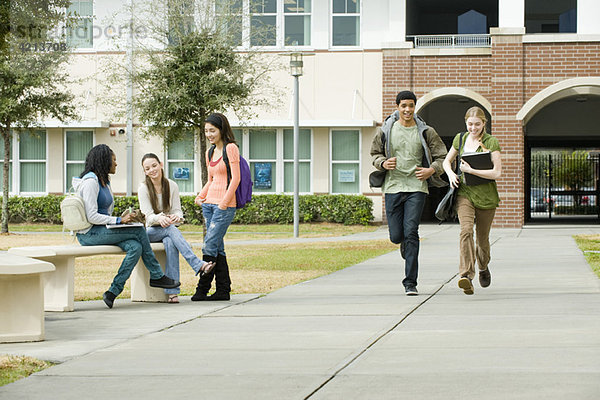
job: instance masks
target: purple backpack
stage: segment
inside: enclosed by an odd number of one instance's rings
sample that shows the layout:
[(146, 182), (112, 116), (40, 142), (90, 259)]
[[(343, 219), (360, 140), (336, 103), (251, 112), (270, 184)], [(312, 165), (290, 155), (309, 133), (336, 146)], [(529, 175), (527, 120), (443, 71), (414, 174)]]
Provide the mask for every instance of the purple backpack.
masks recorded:
[[(240, 182), (235, 192), (236, 198), (236, 209), (244, 208), (243, 207), (252, 200), (252, 190), (253, 182), (252, 182), (250, 170), (248, 162), (240, 155)], [(231, 171), (225, 145), (225, 150), (223, 153), (223, 160), (226, 166), (228, 185), (229, 185), (231, 178)], [(208, 156), (211, 161), (215, 146), (216, 145), (212, 145), (209, 150)]]

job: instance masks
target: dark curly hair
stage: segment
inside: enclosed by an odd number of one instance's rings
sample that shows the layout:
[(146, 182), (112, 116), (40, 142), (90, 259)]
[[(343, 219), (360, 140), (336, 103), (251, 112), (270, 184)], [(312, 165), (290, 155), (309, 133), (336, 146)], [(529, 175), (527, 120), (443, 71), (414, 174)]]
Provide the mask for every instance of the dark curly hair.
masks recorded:
[(80, 178), (92, 171), (97, 176), (100, 183), (104, 188), (109, 182), (109, 176), (108, 176), (112, 166), (112, 157), (114, 153), (108, 145), (100, 144), (93, 147), (88, 153), (86, 157), (84, 171), (81, 173)]

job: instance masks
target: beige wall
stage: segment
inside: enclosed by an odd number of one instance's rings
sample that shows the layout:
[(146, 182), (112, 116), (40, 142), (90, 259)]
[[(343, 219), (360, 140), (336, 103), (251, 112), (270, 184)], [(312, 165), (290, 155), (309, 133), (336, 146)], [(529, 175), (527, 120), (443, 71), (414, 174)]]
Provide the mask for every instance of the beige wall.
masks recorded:
[(49, 193), (63, 193), (63, 186), (65, 170), (64, 163), (64, 153), (63, 149), (64, 145), (64, 137), (62, 133), (63, 129), (62, 128), (46, 129), (47, 141), (47, 189)]
[[(299, 78), (300, 96), (300, 120), (306, 120), (346, 121), (357, 120), (379, 120), (381, 115), (382, 67), (382, 53), (376, 51), (370, 52), (357, 51), (353, 52), (322, 52), (309, 56), (304, 56), (304, 66), (303, 75)], [(291, 107), (292, 101), (293, 79), (289, 73), (289, 57), (274, 54), (270, 56), (276, 68), (270, 75), (274, 89), (265, 92), (270, 100), (267, 107), (256, 109), (258, 120), (291, 120), (293, 116)]]

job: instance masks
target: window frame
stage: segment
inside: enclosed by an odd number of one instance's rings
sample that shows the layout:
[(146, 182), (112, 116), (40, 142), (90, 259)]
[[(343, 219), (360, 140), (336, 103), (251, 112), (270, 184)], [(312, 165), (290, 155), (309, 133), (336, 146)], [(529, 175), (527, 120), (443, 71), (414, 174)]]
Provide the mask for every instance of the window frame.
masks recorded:
[[(80, 20), (91, 19), (91, 45), (88, 47), (73, 46), (73, 45), (69, 40), (69, 33), (68, 35), (69, 28), (65, 26), (65, 40), (69, 49), (76, 51), (87, 51), (95, 49), (94, 38), (94, 24), (95, 18), (96, 0), (91, 0), (92, 6), (92, 10), (91, 15), (86, 15), (84, 16), (80, 15), (74, 16), (75, 19)], [(64, 8), (66, 14), (68, 12), (68, 8)], [(79, 3), (83, 0), (73, 0)]]
[[(252, 194), (258, 195), (267, 194), (290, 194), (294, 192), (285, 192), (285, 163), (289, 162), (293, 162), (293, 159), (284, 158), (285, 154), (284, 140), (284, 130), (288, 129), (293, 130), (293, 127), (252, 127), (248, 128), (242, 127), (236, 127), (232, 129), (242, 130), (242, 151), (241, 155), (248, 161), (249, 165), (256, 162), (268, 162), (275, 163), (275, 171), (276, 177), (272, 184), (275, 186), (275, 191), (270, 192), (256, 191)], [(250, 159), (250, 130), (275, 130), (276, 144), (276, 157), (273, 159)], [(299, 162), (304, 162), (309, 163), (310, 178), (309, 183), (310, 187), (308, 192), (299, 192), (302, 194), (313, 194), (313, 179), (314, 173), (313, 169), (314, 149), (314, 130), (311, 128), (300, 128), (310, 130), (310, 159), (299, 159)], [(254, 176), (250, 177), (253, 181)]]
[[(282, 4), (281, 11), (282, 15), (281, 24), (281, 43), (284, 48), (309, 48), (312, 44), (312, 37), (314, 20), (313, 15), (313, 0), (304, 0), (310, 3), (311, 11), (306, 13), (306, 11), (301, 13), (297, 12), (285, 12), (285, 0)], [(309, 43), (299, 44), (298, 45), (288, 44), (285, 43), (286, 25), (286, 17), (290, 16), (306, 16), (310, 17), (309, 38)]]
[[(357, 13), (334, 13), (333, 8), (333, 4), (334, 0), (330, 0), (329, 4), (330, 8), (329, 29), (329, 50), (336, 49), (344, 50), (347, 49), (356, 49), (361, 47), (362, 43), (362, 34), (363, 28), (362, 24), (363, 20), (362, 16), (363, 8), (362, 0), (357, 0), (359, 12)], [(357, 35), (358, 37), (357, 44), (353, 45), (334, 45), (333, 40), (334, 20), (337, 15), (337, 17), (344, 16), (353, 16), (358, 18), (358, 30)], [(347, 2), (348, 0), (344, 0)]]
[[(247, 8), (248, 10), (247, 16), (248, 20), (247, 24), (248, 28), (248, 36), (247, 40), (249, 48), (254, 48), (275, 49), (281, 47), (281, 38), (280, 32), (282, 24), (281, 18), (282, 8), (283, 4), (281, 0), (275, 0), (276, 9), (275, 12), (268, 12), (270, 13), (260, 12), (254, 13), (252, 10), (252, 1), (258, 1), (256, 0), (242, 0), (248, 4)], [(262, 17), (275, 17), (275, 45), (252, 45), (252, 18), (255, 16)]]
[[(254, 178), (252, 164), (255, 163), (274, 163), (275, 180), (272, 179), (272, 186), (274, 186), (274, 190), (270, 191), (259, 191), (253, 190), (253, 194), (278, 194), (283, 193), (282, 188), (282, 180), (283, 168), (282, 164), (283, 150), (283, 145), (280, 128), (272, 127), (252, 127), (243, 130), (247, 132), (247, 142), (248, 146), (243, 147), (244, 152), (249, 156), (245, 157), (249, 163), (252, 181), (254, 182)], [(250, 149), (251, 143), (250, 139), (251, 135), (250, 134), (252, 130), (259, 131), (275, 131), (275, 158), (270, 159), (268, 158), (250, 158)]]
[[(329, 194), (347, 194), (360, 195), (362, 192), (361, 180), (362, 172), (362, 128), (329, 128), (329, 133)], [(358, 139), (357, 160), (333, 160), (333, 131), (354, 131), (358, 132)], [(356, 179), (358, 182), (357, 192), (333, 192), (334, 180), (334, 164), (351, 164), (353, 165), (358, 164), (358, 173)]]
[[(48, 195), (48, 183), (49, 179), (48, 162), (49, 153), (48, 149), (49, 141), (49, 135), (47, 129), (38, 129), (32, 128), (25, 130), (15, 130), (13, 134), (13, 154), (14, 154), (12, 162), (13, 168), (13, 190), (15, 185), (17, 185), (18, 189), (15, 193), (18, 195), (33, 196)], [(20, 152), (20, 134), (25, 133), (32, 130), (45, 132), (45, 159), (32, 159), (22, 160)], [(41, 163), (43, 162), (45, 166), (45, 186), (43, 191), (22, 191), (20, 179), (21, 177), (21, 163)], [(15, 161), (18, 166), (18, 168), (15, 168)]]
[[(276, 0), (276, 4), (277, 8), (275, 13), (251, 13), (251, 0), (241, 0), (242, 4), (242, 34), (241, 43), (237, 48), (238, 51), (254, 48), (261, 48), (268, 51), (284, 49), (308, 49), (312, 48), (313, 35), (314, 29), (313, 7), (314, 0), (305, 0), (310, 1), (311, 11), (302, 13), (295, 13), (285, 12), (284, 0)], [(310, 39), (310, 43), (301, 45), (287, 45), (285, 42), (285, 20), (287, 16), (302, 16), (300, 15), (310, 16), (310, 26), (309, 31)], [(275, 16), (275, 44), (267, 46), (261, 45), (252, 45), (252, 15), (261, 16)], [(215, 3), (215, 8), (213, 11), (215, 17), (219, 15)]]
[(181, 186), (178, 184), (180, 191), (180, 195), (195, 195), (199, 191), (197, 183), (199, 182), (200, 188), (202, 185), (201, 178), (200, 174), (196, 172), (199, 171), (198, 167), (200, 164), (199, 154), (197, 150), (198, 148), (198, 134), (197, 136), (193, 130), (191, 131), (193, 143), (193, 159), (169, 159), (169, 146), (165, 146), (163, 155), (164, 165), (164, 172), (167, 176), (168, 179), (173, 179), (177, 184), (177, 181), (170, 177), (169, 173), (170, 169), (170, 163), (192, 162), (193, 164), (194, 177), (192, 181), (192, 186), (193, 190), (190, 192), (186, 192), (181, 190)]
[(80, 132), (85, 131), (92, 132), (92, 147), (96, 145), (96, 135), (95, 129), (81, 129), (69, 128), (63, 130), (63, 146), (64, 150), (63, 155), (63, 178), (64, 182), (63, 187), (64, 193), (68, 193), (71, 187), (71, 182), (68, 181), (67, 172), (67, 165), (72, 164), (81, 164), (85, 167), (85, 157), (83, 161), (79, 161), (67, 160), (68, 149), (67, 148), (67, 138), (68, 132)]
[[(312, 161), (314, 157), (314, 133), (312, 128), (300, 128), (300, 130), (304, 129), (309, 131), (310, 142), (310, 146), (309, 153), (310, 158), (308, 159), (299, 158), (298, 163), (309, 163), (309, 189), (307, 192), (299, 191), (300, 194), (313, 194), (313, 163)], [(282, 189), (281, 193), (288, 194), (292, 194), (293, 192), (285, 192), (285, 164), (290, 162), (293, 166), (293, 158), (289, 159), (285, 158), (285, 130), (292, 129), (292, 136), (294, 127), (290, 128), (286, 127), (281, 129), (282, 147), (282, 183), (281, 181)], [(292, 148), (293, 150), (293, 143)], [(293, 181), (292, 184), (293, 187)]]

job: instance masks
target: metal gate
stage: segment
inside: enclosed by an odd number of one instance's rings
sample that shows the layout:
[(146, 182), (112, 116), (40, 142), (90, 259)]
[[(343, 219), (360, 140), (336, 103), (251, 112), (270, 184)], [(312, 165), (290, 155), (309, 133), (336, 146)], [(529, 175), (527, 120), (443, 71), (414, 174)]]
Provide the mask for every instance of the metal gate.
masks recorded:
[(530, 220), (582, 219), (587, 220), (600, 218), (599, 196), (599, 178), (599, 155), (581, 150), (572, 152), (532, 153), (530, 165), (530, 184), (528, 208)]

